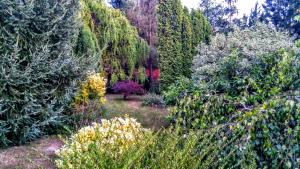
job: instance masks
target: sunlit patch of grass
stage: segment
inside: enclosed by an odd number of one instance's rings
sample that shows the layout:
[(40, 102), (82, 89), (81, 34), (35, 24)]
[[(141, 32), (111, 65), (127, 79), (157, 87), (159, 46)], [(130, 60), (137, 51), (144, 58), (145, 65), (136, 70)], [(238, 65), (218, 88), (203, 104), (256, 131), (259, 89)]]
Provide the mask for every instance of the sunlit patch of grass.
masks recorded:
[(121, 95), (108, 95), (107, 98), (107, 102), (104, 106), (104, 108), (106, 112), (104, 116), (104, 118), (110, 118), (123, 116), (127, 114), (131, 117), (135, 118), (146, 128), (158, 129), (162, 127), (166, 127), (167, 125), (165, 118), (168, 114), (168, 110), (166, 109), (147, 106), (142, 106), (142, 96), (132, 96), (127, 100), (123, 100)]

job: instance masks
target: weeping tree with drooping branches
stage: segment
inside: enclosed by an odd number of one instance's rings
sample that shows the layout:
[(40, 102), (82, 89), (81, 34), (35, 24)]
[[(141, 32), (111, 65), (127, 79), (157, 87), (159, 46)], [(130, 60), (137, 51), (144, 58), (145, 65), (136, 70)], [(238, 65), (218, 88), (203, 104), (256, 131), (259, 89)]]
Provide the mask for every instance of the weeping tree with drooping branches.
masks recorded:
[[(139, 37), (137, 31), (120, 11), (112, 8), (107, 7), (105, 3), (101, 0), (96, 1), (92, 0), (81, 0), (82, 7), (83, 9), (81, 13), (83, 20), (83, 26), (79, 38), (79, 42), (77, 48), (79, 53), (91, 52), (93, 54), (98, 55), (104, 70), (102, 70), (108, 80), (108, 84), (112, 85), (118, 81), (129, 79), (135, 79), (134, 74), (135, 70), (141, 70), (142, 64), (149, 52), (149, 48), (146, 42)], [(79, 50), (83, 48), (84, 50)]]

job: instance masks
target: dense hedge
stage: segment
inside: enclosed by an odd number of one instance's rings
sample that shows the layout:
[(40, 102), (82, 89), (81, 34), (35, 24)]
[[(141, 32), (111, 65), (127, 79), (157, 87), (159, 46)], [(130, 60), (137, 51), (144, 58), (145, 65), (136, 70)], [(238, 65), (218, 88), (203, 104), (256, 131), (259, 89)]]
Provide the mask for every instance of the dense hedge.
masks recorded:
[(77, 20), (79, 5), (77, 1), (69, 0), (56, 1), (52, 0), (40, 0), (34, 1), (26, 0), (22, 1), (12, 0), (1, 0), (0, 3), (0, 147), (16, 144), (24, 143), (40, 137), (41, 135), (54, 132), (58, 127), (64, 125), (64, 118), (63, 113), (68, 106), (74, 95), (77, 87), (77, 83), (85, 74), (89, 68), (93, 68), (93, 61), (92, 57), (83, 59), (73, 55), (73, 49), (78, 33), (78, 26)]

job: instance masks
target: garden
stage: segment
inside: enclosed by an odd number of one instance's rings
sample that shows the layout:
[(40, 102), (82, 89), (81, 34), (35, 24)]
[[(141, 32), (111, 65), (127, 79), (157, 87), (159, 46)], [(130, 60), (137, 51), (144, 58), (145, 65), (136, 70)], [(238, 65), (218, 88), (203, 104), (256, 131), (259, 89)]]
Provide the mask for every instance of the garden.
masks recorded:
[(108, 2), (100, 0), (0, 0), (0, 168), (7, 169), (57, 169), (120, 169), (205, 169), (226, 168), (265, 169), (269, 168), (298, 169), (300, 165), (300, 3), (296, 0), (265, 0), (260, 6), (258, 1), (249, 14), (238, 18), (238, 0), (226, 0), (222, 3), (214, 0), (199, 0), (198, 7), (190, 8), (184, 6), (185, 0), (112, 0)]

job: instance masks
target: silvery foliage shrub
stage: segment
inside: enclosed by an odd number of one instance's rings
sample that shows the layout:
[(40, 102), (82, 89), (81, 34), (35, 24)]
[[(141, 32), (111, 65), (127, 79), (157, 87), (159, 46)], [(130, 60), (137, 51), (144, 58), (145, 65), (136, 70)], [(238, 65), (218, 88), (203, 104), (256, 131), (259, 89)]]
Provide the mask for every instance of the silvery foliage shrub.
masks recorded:
[(234, 50), (238, 52), (240, 56), (244, 56), (239, 60), (238, 66), (237, 73), (247, 73), (247, 71), (251, 65), (256, 62), (257, 58), (264, 54), (272, 53), (282, 48), (284, 49), (288, 49), (292, 48), (293, 44), (291, 39), (286, 32), (278, 32), (273, 29), (267, 25), (262, 23), (258, 23), (254, 27), (242, 29), (235, 27), (233, 32), (229, 33), (227, 36), (223, 34), (217, 34), (213, 37), (208, 45), (203, 43), (198, 46), (198, 54), (194, 57), (193, 62), (193, 80), (199, 83), (199, 81), (204, 81), (208, 82), (212, 80), (211, 78), (217, 73), (220, 68), (220, 63), (229, 56)]
[(21, 1), (17, 0), (1, 0), (0, 3), (0, 147), (11, 145), (20, 144), (33, 140), (45, 134), (53, 133), (65, 123), (64, 113), (72, 100), (78, 86), (77, 85), (85, 75), (94, 61), (90, 58), (84, 58), (74, 55), (73, 50), (74, 45), (78, 36), (78, 15), (79, 5), (78, 1), (70, 0), (62, 0), (58, 1), (54, 0), (25, 0)]

